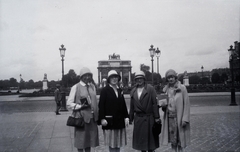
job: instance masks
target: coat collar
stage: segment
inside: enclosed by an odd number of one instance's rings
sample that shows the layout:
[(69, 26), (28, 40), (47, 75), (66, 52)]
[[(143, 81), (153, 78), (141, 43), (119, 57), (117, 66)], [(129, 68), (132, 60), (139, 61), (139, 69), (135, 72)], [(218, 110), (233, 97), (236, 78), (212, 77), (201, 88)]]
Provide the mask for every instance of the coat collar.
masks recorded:
[(174, 85), (173, 87), (170, 87), (168, 83), (163, 89), (163, 92), (167, 93), (170, 88), (172, 88), (176, 94), (176, 92), (179, 92), (181, 91), (181, 85), (180, 81), (177, 81)]
[(116, 95), (112, 87), (108, 84), (107, 83), (106, 88), (107, 90), (116, 96), (116, 98), (117, 98), (121, 97), (122, 93), (123, 94), (122, 90), (118, 87), (117, 89), (118, 95), (118, 97)]

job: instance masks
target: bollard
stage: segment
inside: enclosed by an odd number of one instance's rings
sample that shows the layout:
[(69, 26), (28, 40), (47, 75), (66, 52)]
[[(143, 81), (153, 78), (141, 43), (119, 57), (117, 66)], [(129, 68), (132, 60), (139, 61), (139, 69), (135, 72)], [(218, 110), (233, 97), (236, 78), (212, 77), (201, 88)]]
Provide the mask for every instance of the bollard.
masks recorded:
[(63, 90), (63, 92), (61, 92), (62, 100), (61, 107), (60, 111), (68, 111), (68, 109), (66, 107), (66, 94)]

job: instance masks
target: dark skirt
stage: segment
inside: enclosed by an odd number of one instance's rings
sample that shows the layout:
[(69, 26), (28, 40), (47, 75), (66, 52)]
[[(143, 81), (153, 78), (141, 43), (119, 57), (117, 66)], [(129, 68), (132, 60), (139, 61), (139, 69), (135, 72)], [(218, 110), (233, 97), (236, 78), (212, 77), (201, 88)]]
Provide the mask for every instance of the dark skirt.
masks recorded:
[(90, 123), (85, 123), (85, 127), (83, 128), (76, 128), (75, 126), (74, 135), (74, 146), (78, 149), (84, 149), (90, 147), (95, 147), (99, 146), (99, 139), (97, 123), (92, 119), (91, 119)]

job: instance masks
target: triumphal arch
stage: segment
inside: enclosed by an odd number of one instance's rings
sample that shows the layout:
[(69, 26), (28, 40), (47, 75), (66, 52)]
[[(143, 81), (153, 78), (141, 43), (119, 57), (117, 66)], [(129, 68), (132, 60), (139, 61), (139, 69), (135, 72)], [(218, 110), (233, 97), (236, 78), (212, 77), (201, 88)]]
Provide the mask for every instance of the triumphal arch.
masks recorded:
[(102, 87), (106, 84), (104, 84), (106, 81), (108, 72), (111, 70), (115, 70), (120, 74), (121, 78), (122, 78), (120, 83), (121, 83), (122, 86), (126, 86), (130, 87), (131, 85), (131, 68), (132, 70), (131, 61), (129, 60), (122, 60), (120, 59), (120, 55), (113, 53), (113, 55), (109, 55), (109, 56), (108, 60), (102, 60), (98, 61), (98, 68), (97, 66), (98, 72), (98, 83), (100, 87)]

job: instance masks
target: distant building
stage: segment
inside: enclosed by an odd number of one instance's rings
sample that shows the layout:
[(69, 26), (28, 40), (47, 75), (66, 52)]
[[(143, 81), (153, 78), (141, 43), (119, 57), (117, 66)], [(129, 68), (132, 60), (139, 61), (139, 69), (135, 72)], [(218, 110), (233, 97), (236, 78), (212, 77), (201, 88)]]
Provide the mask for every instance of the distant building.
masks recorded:
[(99, 83), (100, 87), (104, 87), (101, 85), (104, 84), (106, 79), (107, 79), (107, 75), (110, 70), (116, 70), (120, 75), (122, 79), (121, 80), (121, 85), (126, 86), (131, 86), (131, 81), (132, 83), (131, 76), (131, 69), (132, 71), (131, 61), (129, 60), (122, 60), (120, 59), (120, 55), (116, 55), (115, 52), (113, 55), (109, 55), (109, 59), (107, 60), (102, 60), (98, 61), (98, 68), (97, 66), (98, 72), (98, 85)]

